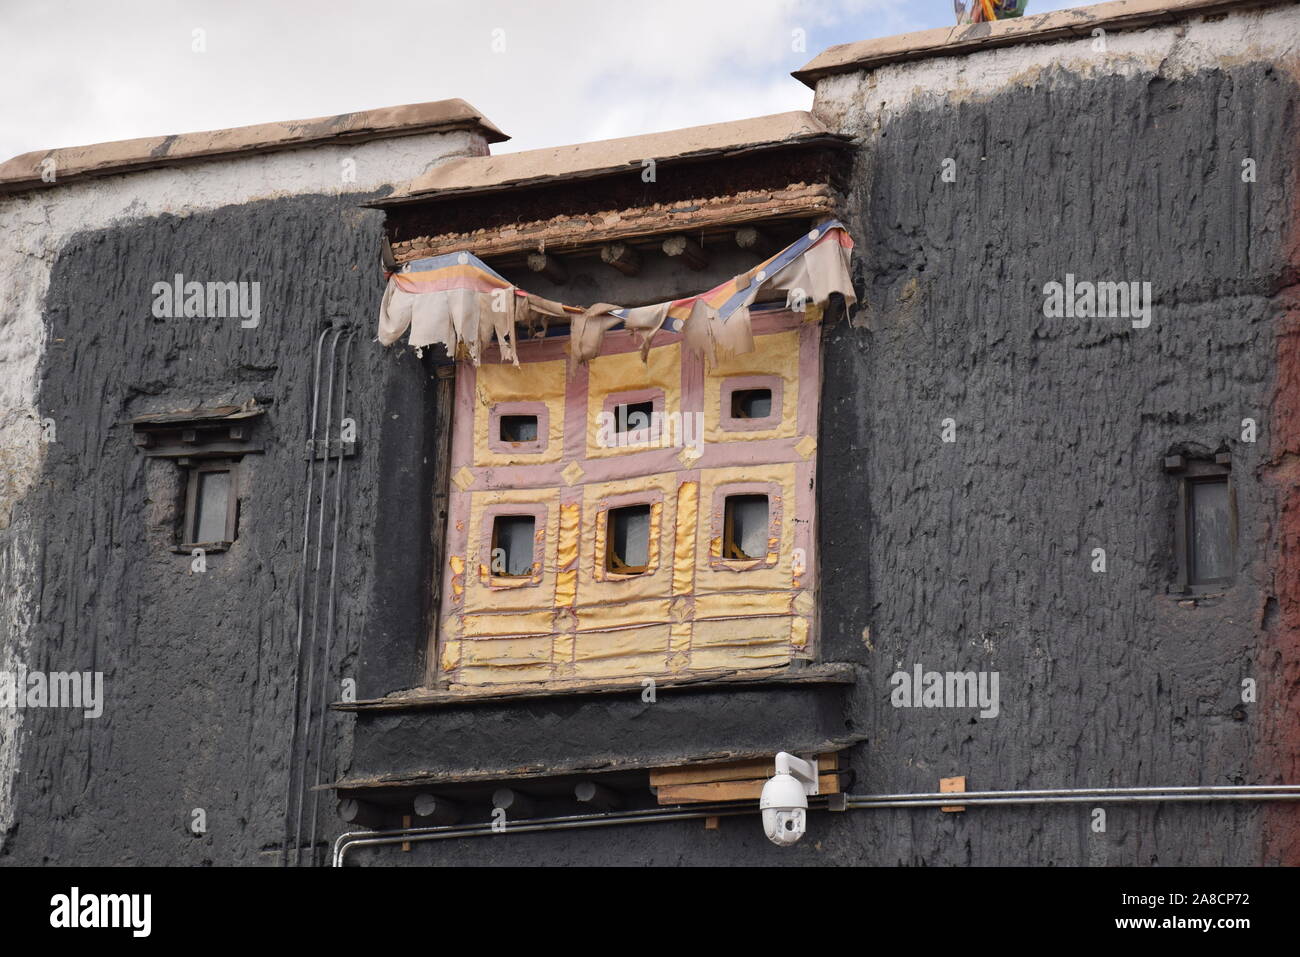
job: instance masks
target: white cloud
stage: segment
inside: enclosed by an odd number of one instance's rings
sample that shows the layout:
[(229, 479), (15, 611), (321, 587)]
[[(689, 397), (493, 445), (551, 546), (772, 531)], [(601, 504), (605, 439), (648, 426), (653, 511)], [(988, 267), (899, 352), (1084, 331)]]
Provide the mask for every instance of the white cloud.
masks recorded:
[[(811, 91), (787, 75), (828, 45), (953, 21), (949, 0), (930, 0), (924, 14), (883, 0), (557, 0), (545, 3), (409, 1), (395, 5), (326, 0), (267, 3), (263, 0), (146, 0), (129, 4), (74, 2), (39, 4), (2, 0), (5, 27), (0, 39), (0, 158), (39, 148), (219, 128), (453, 97), (466, 98), (515, 139), (496, 151), (552, 145), (694, 125), (810, 106)], [(192, 50), (195, 29), (205, 31), (206, 53)], [(796, 28), (806, 31), (806, 50), (793, 49)], [(504, 37), (505, 50), (493, 52), (493, 40)], [(1055, 7), (1061, 0), (1042, 0), (1037, 6)]]

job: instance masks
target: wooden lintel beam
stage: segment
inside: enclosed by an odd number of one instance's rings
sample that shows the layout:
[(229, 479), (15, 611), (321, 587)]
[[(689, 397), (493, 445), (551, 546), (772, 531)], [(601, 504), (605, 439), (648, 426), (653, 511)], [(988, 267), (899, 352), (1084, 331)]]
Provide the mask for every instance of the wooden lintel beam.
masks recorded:
[(661, 247), (664, 253), (669, 257), (676, 258), (680, 257), (691, 270), (700, 271), (707, 267), (709, 260), (709, 254), (698, 242), (684, 235), (675, 235), (664, 240)]

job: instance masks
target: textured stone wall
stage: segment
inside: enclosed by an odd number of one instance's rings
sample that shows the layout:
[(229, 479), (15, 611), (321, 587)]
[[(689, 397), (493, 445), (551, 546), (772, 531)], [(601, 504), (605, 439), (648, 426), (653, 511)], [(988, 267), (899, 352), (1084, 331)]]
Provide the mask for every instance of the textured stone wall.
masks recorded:
[[(863, 309), (827, 330), (819, 482), (822, 657), (860, 664), (860, 681), (840, 716), (845, 732), (869, 736), (853, 753), (856, 793), (934, 790), (940, 777), (965, 774), (971, 789), (1294, 782), (1297, 662), (1294, 433), (1297, 101), (1295, 73), (1257, 50), (1270, 20), (1255, 14), (1116, 37), (1111, 61), (1089, 57), (1085, 41), (913, 64), (828, 80), (818, 103), (861, 143), (848, 212), (858, 247)], [(110, 708), (94, 723), (60, 711), (27, 714), (4, 854), (13, 861), (243, 863), (268, 860), (279, 839), (288, 728), (287, 673), (309, 351), (322, 322), (342, 318), (360, 325), (353, 381), (363, 452), (349, 473), (339, 617), (363, 697), (410, 684), (421, 641), (429, 373), (407, 352), (384, 353), (367, 340), (381, 288), (373, 267), (379, 217), (327, 196), (239, 205), (181, 219), (163, 215), (76, 235), (60, 248), (45, 303), (37, 409), (60, 423), (38, 482), (20, 504), (32, 533), (1, 565), (34, 599), (21, 607), (31, 667), (103, 668)], [(1221, 804), (1108, 808), (1107, 831), (1093, 834), (1089, 807), (814, 813), (808, 838), (790, 850), (769, 845), (756, 818), (570, 832), (358, 851), (357, 863), (1222, 864), (1296, 862), (1295, 809)], [(266, 451), (244, 486), (247, 537), (199, 582), (160, 542), (166, 475), (135, 451), (121, 419), (146, 411), (252, 395), (273, 398)], [(1172, 593), (1175, 484), (1160, 468), (1170, 450), (1230, 448), (1240, 521), (1237, 582), (1220, 596), (1191, 603)], [(255, 337), (228, 321), (152, 321), (144, 290), (161, 272), (248, 274), (265, 275), (268, 321)], [(1043, 285), (1065, 278), (1151, 282), (1155, 309), (1146, 329), (1120, 319), (1045, 318)], [(998, 672), (1001, 713), (892, 707), (890, 675), (919, 663), (927, 670)], [(197, 840), (184, 830), (191, 807), (208, 808), (209, 835)], [(1259, 680), (1259, 703), (1241, 703), (1241, 680)], [(1258, 442), (1240, 441), (1242, 419), (1257, 420)], [(1106, 549), (1106, 572), (1092, 572), (1093, 549)], [(1243, 159), (1255, 160), (1255, 182), (1242, 181)]]

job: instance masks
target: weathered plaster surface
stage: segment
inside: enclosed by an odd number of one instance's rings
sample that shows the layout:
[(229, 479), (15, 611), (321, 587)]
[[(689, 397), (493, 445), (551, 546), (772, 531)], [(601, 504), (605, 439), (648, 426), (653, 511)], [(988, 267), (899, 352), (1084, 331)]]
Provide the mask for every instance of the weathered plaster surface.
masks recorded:
[[(51, 333), (46, 304), (54, 266), (72, 238), (164, 216), (185, 218), (225, 207), (303, 194), (335, 195), (345, 207), (349, 194), (367, 194), (416, 177), (443, 158), (481, 154), (487, 147), (479, 133), (456, 131), (285, 152), (96, 179), (0, 198), (0, 381), (0, 671), (48, 657), (50, 668), (85, 666), (60, 659), (60, 650), (32, 647), (32, 628), (39, 620), (37, 586), (44, 557), (42, 534), (51, 518), (25, 506), (27, 496), (44, 473), (49, 447), (43, 441), (42, 419), (51, 420), (55, 442), (83, 441), (88, 430), (106, 423), (69, 419), (69, 410), (41, 406), (38, 400), (40, 370), (52, 344), (78, 355), (95, 343), (122, 362), (121, 352), (110, 351), (129, 337), (114, 323), (147, 321), (149, 301), (129, 317), (106, 310), (66, 341), (61, 330)], [(14, 822), (12, 794), (19, 761), (23, 712), (0, 709), (0, 847)], [(121, 280), (121, 263), (103, 258), (65, 276), (69, 285), (81, 285), (92, 301), (105, 286)], [(182, 253), (161, 243), (152, 273), (135, 277), (138, 281), (168, 279), (168, 262), (181, 262)], [(291, 269), (270, 246), (244, 248), (249, 265), (276, 263)], [(106, 389), (120, 373), (111, 362), (98, 365)], [(213, 242), (237, 247), (248, 238), (233, 234), (208, 237)], [(225, 280), (234, 276), (206, 275), (193, 278)]]
[(1226, 69), (1258, 61), (1277, 62), (1300, 57), (1300, 7), (1290, 6), (1238, 13), (1208, 21), (1195, 18), (1170, 26), (1106, 33), (1099, 37), (1085, 36), (1073, 40), (1005, 47), (958, 57), (936, 57), (888, 65), (869, 72), (848, 73), (824, 78), (817, 85), (813, 114), (837, 131), (862, 137), (881, 128), (891, 118), (909, 109), (947, 106), (970, 99), (980, 100), (1004, 94), (1009, 88), (1049, 85), (1055, 71), (1064, 71), (1083, 79), (1112, 76), (1136, 77), (1158, 75), (1170, 82), (1208, 69)]

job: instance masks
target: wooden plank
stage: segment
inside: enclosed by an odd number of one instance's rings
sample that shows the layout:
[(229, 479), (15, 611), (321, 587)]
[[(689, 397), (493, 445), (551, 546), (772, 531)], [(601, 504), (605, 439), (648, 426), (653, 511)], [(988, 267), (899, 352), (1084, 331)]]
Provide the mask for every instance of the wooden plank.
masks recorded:
[[(448, 784), (516, 781), (526, 779), (552, 778), (573, 774), (588, 775), (596, 773), (633, 770), (648, 771), (663, 760), (652, 763), (644, 758), (617, 756), (570, 765), (538, 764), (486, 769), (443, 768), (412, 771), (366, 778), (347, 778), (315, 786), (311, 790), (337, 790), (341, 797), (369, 797), (355, 792)], [(766, 750), (739, 749), (732, 751), (709, 752), (673, 759), (673, 767), (692, 765), (713, 765), (730, 761), (768, 759)], [(846, 749), (867, 740), (865, 734), (856, 733), (797, 746), (798, 752), (826, 754)]]
[[(774, 772), (773, 759), (762, 759), (703, 766), (653, 769), (650, 773), (650, 786), (668, 786), (729, 781), (740, 781), (770, 777)], [(819, 755), (818, 764), (819, 771), (829, 771), (839, 769), (838, 753)]]
[(839, 194), (828, 184), (793, 184), (774, 190), (748, 191), (664, 209), (646, 207), (581, 214), (558, 223), (552, 220), (520, 223), (505, 228), (419, 237), (393, 243), (394, 255), (399, 263), (454, 251), (469, 250), (481, 258), (533, 252), (543, 243), (548, 253), (564, 253), (582, 249), (592, 251), (605, 244), (655, 237), (670, 233), (734, 227), (758, 221), (794, 218), (816, 219), (835, 214), (842, 204)]
[[(724, 781), (660, 787), (657, 792), (657, 800), (660, 805), (752, 800), (757, 802), (768, 777), (743, 781)], [(839, 774), (822, 774), (819, 779), (819, 791), (822, 795), (840, 793)]]
[[(966, 791), (966, 780), (964, 776), (956, 776), (958, 777), (941, 778), (939, 784), (939, 789), (940, 793), (958, 793)], [(966, 808), (963, 806), (944, 806), (939, 809), (943, 812), (963, 812)]]
[(425, 676), (424, 686), (435, 687), (438, 682), (439, 643), (442, 614), (441, 605), (446, 546), (451, 460), (452, 414), (455, 398), (456, 364), (434, 366), (435, 379), (434, 442), (439, 460), (434, 463), (434, 481), (432, 490), (431, 541), (432, 569), (429, 599), (429, 628), (425, 646), (425, 659), (421, 670)]

